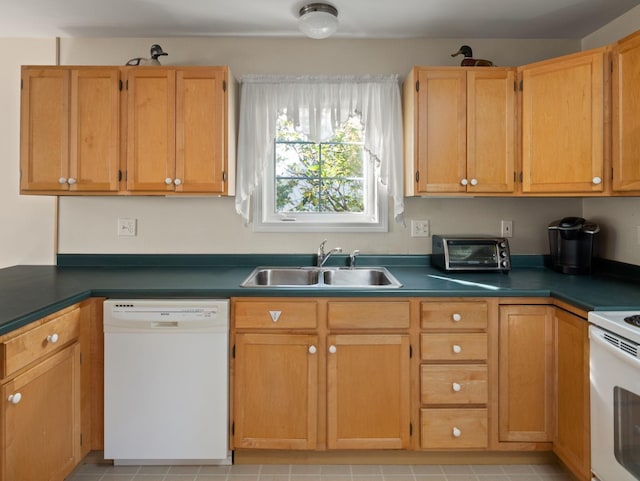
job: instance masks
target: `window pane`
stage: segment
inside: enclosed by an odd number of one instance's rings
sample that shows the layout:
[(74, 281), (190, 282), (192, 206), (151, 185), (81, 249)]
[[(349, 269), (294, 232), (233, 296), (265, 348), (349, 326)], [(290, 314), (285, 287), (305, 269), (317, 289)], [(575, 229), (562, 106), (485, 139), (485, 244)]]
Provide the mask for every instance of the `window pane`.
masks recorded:
[(352, 117), (336, 130), (332, 138), (320, 143), (309, 142), (305, 135), (295, 129), (293, 123), (282, 114), (278, 120), (278, 127), (275, 150), (275, 213), (362, 213), (366, 209), (364, 160), (362, 127), (359, 118)]

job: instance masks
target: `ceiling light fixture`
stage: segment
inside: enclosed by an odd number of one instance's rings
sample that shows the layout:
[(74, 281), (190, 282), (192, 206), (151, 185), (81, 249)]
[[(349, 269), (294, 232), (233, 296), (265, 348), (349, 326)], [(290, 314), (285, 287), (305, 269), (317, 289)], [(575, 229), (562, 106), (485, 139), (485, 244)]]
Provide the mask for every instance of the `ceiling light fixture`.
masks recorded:
[(302, 7), (299, 12), (299, 27), (302, 32), (310, 38), (321, 39), (329, 37), (337, 30), (338, 24), (338, 12), (336, 8), (331, 5), (323, 3), (313, 3)]

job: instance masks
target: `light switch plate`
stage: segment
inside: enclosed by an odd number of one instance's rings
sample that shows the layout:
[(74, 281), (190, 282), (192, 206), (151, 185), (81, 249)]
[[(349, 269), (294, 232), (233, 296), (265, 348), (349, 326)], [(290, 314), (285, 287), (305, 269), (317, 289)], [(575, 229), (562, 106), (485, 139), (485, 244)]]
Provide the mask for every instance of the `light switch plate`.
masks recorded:
[(411, 220), (411, 237), (430, 237), (429, 220)]
[(137, 236), (137, 219), (133, 218), (118, 218), (117, 223), (117, 236)]

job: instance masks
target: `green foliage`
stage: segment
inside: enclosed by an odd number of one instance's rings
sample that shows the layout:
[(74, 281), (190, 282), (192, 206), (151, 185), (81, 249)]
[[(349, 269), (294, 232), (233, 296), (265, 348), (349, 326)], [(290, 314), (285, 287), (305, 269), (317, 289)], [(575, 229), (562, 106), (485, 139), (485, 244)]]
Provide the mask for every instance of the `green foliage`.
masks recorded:
[(291, 121), (282, 114), (278, 120), (278, 131), (275, 150), (276, 162), (276, 212), (364, 212), (364, 192), (363, 135), (359, 118), (352, 117), (336, 130), (332, 138), (319, 143), (310, 142), (305, 135), (297, 131)]

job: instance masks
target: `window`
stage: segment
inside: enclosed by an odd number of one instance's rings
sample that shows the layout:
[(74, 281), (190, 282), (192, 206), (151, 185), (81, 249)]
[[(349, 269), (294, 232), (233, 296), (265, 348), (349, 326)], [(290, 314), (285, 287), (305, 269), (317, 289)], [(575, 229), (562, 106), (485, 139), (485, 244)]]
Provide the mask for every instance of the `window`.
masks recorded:
[(399, 88), (397, 76), (387, 76), (380, 79), (348, 77), (297, 78), (251, 77), (243, 79), (240, 120), (236, 209), (249, 222), (249, 198), (253, 197), (253, 217), (254, 231), (387, 231), (387, 195), (393, 195), (395, 214), (402, 216), (402, 156)]

